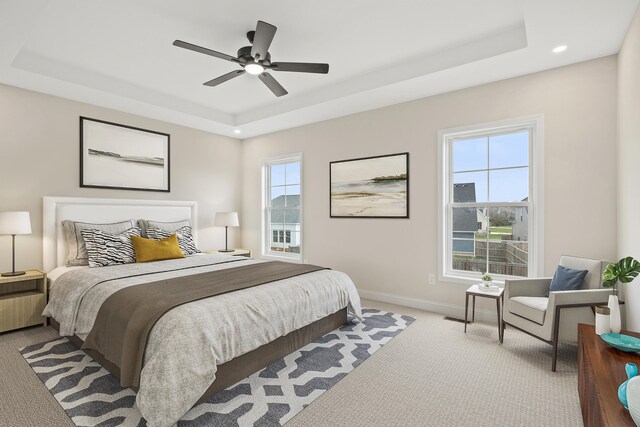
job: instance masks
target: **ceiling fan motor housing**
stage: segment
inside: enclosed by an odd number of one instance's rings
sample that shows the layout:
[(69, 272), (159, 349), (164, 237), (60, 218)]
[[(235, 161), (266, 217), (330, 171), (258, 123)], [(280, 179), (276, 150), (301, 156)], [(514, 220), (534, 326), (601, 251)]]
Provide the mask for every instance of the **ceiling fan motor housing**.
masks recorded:
[[(237, 57), (240, 61), (242, 63), (254, 62), (254, 58), (251, 54), (252, 46), (246, 46), (239, 49), (237, 53)], [(270, 53), (267, 53), (266, 58), (259, 58), (259, 62), (269, 66), (271, 57)]]

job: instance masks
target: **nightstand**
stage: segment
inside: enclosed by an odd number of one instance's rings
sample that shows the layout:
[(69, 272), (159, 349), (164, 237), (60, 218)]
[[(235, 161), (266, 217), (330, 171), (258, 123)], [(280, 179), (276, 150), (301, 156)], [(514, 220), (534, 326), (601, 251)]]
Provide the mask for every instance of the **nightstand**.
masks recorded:
[(41, 315), (47, 301), (47, 289), (46, 274), (38, 270), (28, 270), (24, 275), (11, 277), (0, 277), (0, 332), (8, 331), (38, 324), (47, 325), (47, 318)]
[(250, 250), (240, 249), (236, 249), (230, 252), (222, 252), (219, 250), (207, 250), (203, 251), (204, 253), (211, 254), (218, 254), (236, 256), (240, 256), (251, 257), (251, 252)]

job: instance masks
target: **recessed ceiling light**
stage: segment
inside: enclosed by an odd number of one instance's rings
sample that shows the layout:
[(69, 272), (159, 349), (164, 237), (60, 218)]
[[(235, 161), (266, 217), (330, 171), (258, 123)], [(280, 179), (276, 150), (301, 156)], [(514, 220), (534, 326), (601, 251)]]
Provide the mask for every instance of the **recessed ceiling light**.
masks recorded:
[(559, 53), (563, 52), (567, 50), (567, 45), (559, 45), (552, 49), (552, 52), (555, 53)]
[(241, 130), (239, 129), (235, 129), (233, 130), (234, 134), (240, 134), (241, 132)]

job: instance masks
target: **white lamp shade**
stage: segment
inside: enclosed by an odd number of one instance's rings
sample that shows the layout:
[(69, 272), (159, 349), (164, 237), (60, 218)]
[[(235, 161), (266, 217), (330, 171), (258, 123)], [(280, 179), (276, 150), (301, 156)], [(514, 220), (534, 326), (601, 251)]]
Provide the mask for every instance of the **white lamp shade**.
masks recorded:
[(29, 212), (23, 211), (18, 212), (0, 212), (0, 235), (28, 234), (32, 233)]
[(239, 226), (238, 216), (237, 212), (217, 212), (215, 216), (214, 223), (215, 226)]

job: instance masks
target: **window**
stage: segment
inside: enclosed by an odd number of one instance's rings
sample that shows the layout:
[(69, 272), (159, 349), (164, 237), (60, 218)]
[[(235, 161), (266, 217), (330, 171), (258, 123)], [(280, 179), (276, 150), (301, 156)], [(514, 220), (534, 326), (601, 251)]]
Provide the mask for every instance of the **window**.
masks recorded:
[(263, 234), (265, 238), (263, 244), (263, 255), (284, 257), (301, 260), (302, 244), (302, 236), (301, 163), (301, 155), (264, 161), (263, 166), (264, 200), (263, 205)]
[(480, 272), (487, 272), (499, 280), (511, 276), (522, 277), (535, 276), (541, 273), (541, 257), (538, 252), (542, 245), (541, 199), (540, 195), (542, 177), (540, 157), (541, 135), (541, 118), (440, 132), (441, 156), (441, 167), (440, 242), (440, 279), (465, 282), (471, 279), (477, 280)]

